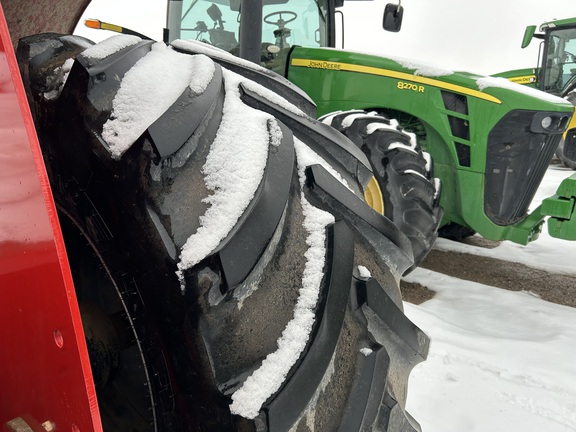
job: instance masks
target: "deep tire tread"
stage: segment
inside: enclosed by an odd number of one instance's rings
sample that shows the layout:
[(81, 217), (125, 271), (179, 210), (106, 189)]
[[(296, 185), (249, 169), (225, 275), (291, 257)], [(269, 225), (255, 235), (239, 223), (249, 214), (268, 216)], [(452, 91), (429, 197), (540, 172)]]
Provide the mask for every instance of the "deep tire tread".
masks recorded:
[(442, 217), (442, 211), (439, 205), (439, 192), (436, 187), (432, 166), (427, 168), (428, 164), (421, 150), (413, 138), (401, 129), (397, 122), (378, 114), (355, 110), (326, 115), (321, 119), (344, 134), (361, 148), (369, 158), (383, 194), (385, 215), (398, 225), (411, 241), (413, 249), (415, 265), (410, 270), (420, 264), (432, 247), (438, 235), (437, 231)]
[[(271, 237), (258, 244), (263, 253), (228, 286), (223, 258), (225, 248), (243, 237), (241, 223), (219, 244), (220, 249), (185, 271), (187, 287), (183, 292), (176, 276), (177, 250), (198, 227), (198, 220), (206, 208), (200, 204), (208, 193), (201, 170), (223, 117), (224, 84), (202, 108), (207, 115), (174, 152), (193, 145), (186, 163), (163, 166), (162, 171), (153, 171), (172, 154), (174, 149), (158, 144), (172, 139), (145, 131), (124, 154), (115, 160), (102, 144), (102, 124), (111, 114), (111, 102), (119, 84), (101, 91), (105, 96), (100, 108), (90, 105), (90, 67), (76, 63), (55, 99), (43, 97), (45, 76), (84, 49), (80, 41), (59, 57), (47, 55), (41, 70), (30, 66), (29, 51), (22, 51), (24, 71), (29, 69), (28, 95), (36, 117), (42, 148), (50, 162), (47, 167), (58, 207), (76, 223), (120, 288), (119, 295), (135, 312), (135, 335), (142, 346), (143, 369), (150, 373), (151, 411), (149, 430), (168, 431), (197, 430), (256, 431), (265, 423), (270, 432), (286, 431), (285, 423), (301, 412), (301, 407), (286, 422), (285, 409), (272, 419), (274, 404), (282, 399), (313, 407), (317, 431), (341, 430), (344, 418), (361, 426), (354, 430), (374, 429), (396, 432), (395, 425), (413, 423), (404, 409), (409, 370), (427, 355), (427, 337), (404, 316), (396, 273), (364, 243), (343, 219), (327, 227), (327, 256), (313, 330), (308, 344), (281, 387), (265, 402), (255, 422), (230, 413), (230, 392), (271, 353), (292, 315), (305, 269), (307, 244), (299, 180), (293, 156), (282, 158), (282, 151), (274, 151), (285, 174), (279, 182), (290, 184), (284, 188), (262, 188), (251, 203), (266, 195), (262, 201), (282, 200), (282, 215)], [(378, 118), (389, 130), (368, 133), (365, 127), (375, 119), (361, 112), (346, 130), (363, 151), (375, 159), (370, 162), (380, 169), (377, 179), (391, 187), (384, 189), (390, 210), (398, 209), (391, 218), (411, 238), (425, 244), (433, 240), (420, 225), (422, 218), (428, 221), (438, 200), (422, 155), (403, 148), (389, 148), (396, 141), (410, 146), (410, 137), (386, 119)], [(301, 119), (299, 124), (282, 124), (284, 149), (292, 155), (295, 130), (305, 130), (311, 119)], [(366, 315), (368, 308), (386, 324), (378, 343)], [(239, 309), (235, 288), (256, 280), (261, 286), (243, 299)], [(368, 387), (367, 402), (344, 416), (344, 411), (354, 404), (354, 390)], [(155, 123), (159, 134), (172, 127), (168, 121), (176, 108), (172, 106)], [(371, 346), (379, 365), (386, 363), (386, 369), (366, 367), (367, 357), (360, 350)], [(135, 55), (122, 64), (122, 53), (118, 51), (119, 66), (128, 71), (137, 60)], [(307, 408), (292, 429), (307, 430)], [(322, 372), (321, 378), (337, 376), (310, 389), (309, 383)], [(370, 267), (375, 277), (359, 277), (359, 265)], [(331, 130), (324, 139), (335, 146), (341, 136)], [(354, 161), (365, 156), (346, 140), (353, 152), (347, 152)], [(271, 205), (253, 214), (271, 219)], [(106, 430), (144, 429), (122, 424)], [(111, 399), (109, 412), (116, 416), (117, 401)], [(317, 357), (330, 360), (320, 372)], [(334, 345), (321, 350), (329, 333)], [(145, 56), (148, 48), (143, 45), (136, 54)], [(366, 381), (359, 380), (359, 371), (367, 373)], [(413, 340), (423, 341), (423, 346), (414, 348)], [(190, 104), (199, 107), (198, 99), (190, 98)], [(93, 294), (99, 290), (91, 286), (85, 289)], [(265, 224), (257, 225), (262, 237)], [(66, 125), (53, 119), (67, 118)], [(267, 168), (274, 166), (269, 155)], [(318, 400), (309, 397), (315, 391)]]

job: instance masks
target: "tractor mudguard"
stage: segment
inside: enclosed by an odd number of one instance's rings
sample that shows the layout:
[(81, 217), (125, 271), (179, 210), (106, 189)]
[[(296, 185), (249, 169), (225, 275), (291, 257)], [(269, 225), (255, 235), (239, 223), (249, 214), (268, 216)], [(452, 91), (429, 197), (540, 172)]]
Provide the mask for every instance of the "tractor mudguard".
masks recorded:
[(78, 430), (86, 432), (102, 432), (96, 401), (96, 395), (77, 302), (65, 248), (44, 163), (2, 9), (0, 4), (0, 109), (2, 113), (0, 117), (0, 296), (2, 308), (2, 319), (0, 327), (0, 356), (2, 363), (0, 370), (0, 387), (2, 391), (0, 406), (0, 423), (3, 431)]

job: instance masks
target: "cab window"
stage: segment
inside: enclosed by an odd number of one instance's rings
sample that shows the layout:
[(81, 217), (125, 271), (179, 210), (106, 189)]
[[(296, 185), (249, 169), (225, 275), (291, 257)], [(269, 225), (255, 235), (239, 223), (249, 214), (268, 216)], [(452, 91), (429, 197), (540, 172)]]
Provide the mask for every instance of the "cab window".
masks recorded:
[[(327, 0), (263, 0), (263, 15), (261, 46), (261, 64), (271, 69), (281, 69), (289, 48), (295, 45), (310, 47), (328, 46), (328, 30), (326, 24), (326, 15), (328, 11)], [(239, 31), (241, 15), (240, 0), (183, 0), (181, 31), (180, 38), (197, 40), (208, 43), (235, 55), (239, 55)]]

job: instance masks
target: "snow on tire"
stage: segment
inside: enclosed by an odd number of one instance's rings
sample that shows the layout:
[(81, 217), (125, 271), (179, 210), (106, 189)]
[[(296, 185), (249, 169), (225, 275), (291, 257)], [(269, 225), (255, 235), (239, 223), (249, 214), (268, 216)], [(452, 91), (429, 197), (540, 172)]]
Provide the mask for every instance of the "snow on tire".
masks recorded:
[(384, 204), (384, 214), (400, 227), (412, 243), (415, 264), (408, 271), (420, 264), (432, 247), (438, 235), (438, 228), (442, 218), (442, 210), (439, 206), (440, 183), (438, 179), (433, 178), (432, 162), (429, 155), (419, 148), (414, 137), (401, 129), (396, 121), (373, 112), (355, 110), (332, 113), (323, 116), (320, 120), (342, 132), (365, 152), (370, 161), (383, 196)]
[(404, 409), (408, 376), (413, 366), (427, 357), (428, 337), (404, 316), (397, 280), (413, 264), (410, 241), (395, 224), (370, 209), (361, 196), (364, 181), (371, 176), (368, 160), (358, 148), (341, 134), (310, 117), (278, 95), (223, 67), (204, 55), (191, 55), (181, 42), (177, 48), (120, 35), (90, 47), (85, 39), (51, 34), (22, 39), (18, 54), (62, 226), (83, 317), (104, 430), (178, 431), (185, 430), (285, 431), (290, 430), (419, 430), (417, 425)]

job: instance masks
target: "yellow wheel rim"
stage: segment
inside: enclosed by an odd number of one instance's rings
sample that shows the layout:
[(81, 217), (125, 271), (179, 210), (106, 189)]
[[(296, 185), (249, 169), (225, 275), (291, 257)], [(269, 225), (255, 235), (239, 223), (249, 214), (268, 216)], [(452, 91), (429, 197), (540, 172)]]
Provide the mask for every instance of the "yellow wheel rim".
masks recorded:
[(382, 194), (378, 183), (375, 177), (373, 176), (366, 187), (364, 193), (365, 199), (368, 205), (376, 211), (383, 215), (384, 215), (384, 203)]

